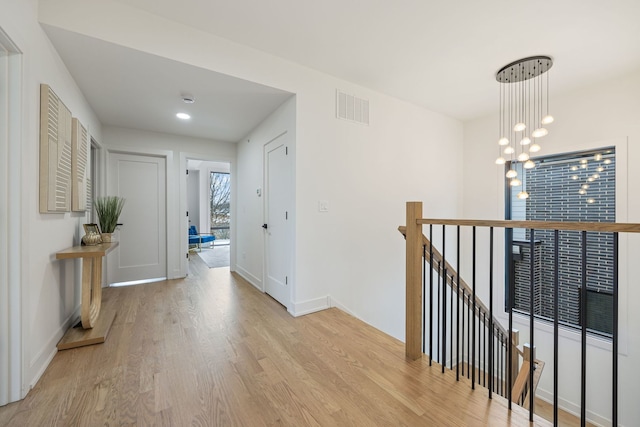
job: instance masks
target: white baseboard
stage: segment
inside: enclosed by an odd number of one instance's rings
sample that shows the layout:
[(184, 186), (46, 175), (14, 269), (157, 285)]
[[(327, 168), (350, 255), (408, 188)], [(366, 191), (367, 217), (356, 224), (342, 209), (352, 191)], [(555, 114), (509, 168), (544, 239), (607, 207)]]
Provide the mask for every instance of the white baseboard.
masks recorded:
[[(569, 413), (579, 418), (581, 410), (580, 405), (574, 403), (562, 398), (558, 398), (558, 407), (564, 411)], [(606, 418), (587, 409), (587, 421), (597, 426), (611, 426), (611, 420)], [(540, 388), (537, 388), (535, 396), (538, 398), (548, 403), (553, 404), (553, 393)]]
[(297, 303), (293, 303), (289, 312), (295, 317), (303, 316), (304, 315), (327, 309), (331, 307), (330, 302), (330, 297), (326, 296), (302, 302)]
[(44, 373), (46, 369), (49, 365), (57, 352), (57, 344), (69, 328), (73, 326), (74, 321), (80, 317), (80, 307), (79, 305), (63, 323), (43, 347), (31, 360), (29, 366), (29, 373), (36, 371), (25, 383), (28, 387), (25, 391), (23, 387), (23, 393), (25, 396), (28, 391), (34, 387)]
[(235, 271), (248, 282), (256, 288), (262, 292), (264, 292), (264, 290), (262, 286), (262, 280), (258, 278), (239, 265), (236, 265), (236, 267)]

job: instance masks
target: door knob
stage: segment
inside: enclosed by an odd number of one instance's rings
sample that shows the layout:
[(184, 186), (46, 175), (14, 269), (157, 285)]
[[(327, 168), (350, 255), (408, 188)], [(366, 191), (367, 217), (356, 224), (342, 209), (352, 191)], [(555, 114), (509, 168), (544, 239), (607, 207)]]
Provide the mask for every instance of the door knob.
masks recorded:
[(266, 223), (262, 225), (262, 228), (267, 229), (268, 227), (268, 226)]

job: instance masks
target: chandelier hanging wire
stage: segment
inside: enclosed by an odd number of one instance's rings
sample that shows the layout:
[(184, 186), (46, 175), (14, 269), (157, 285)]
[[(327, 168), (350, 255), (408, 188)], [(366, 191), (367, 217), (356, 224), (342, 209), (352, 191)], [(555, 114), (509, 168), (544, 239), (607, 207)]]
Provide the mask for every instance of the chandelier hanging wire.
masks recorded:
[[(522, 163), (524, 169), (530, 169), (535, 167), (535, 163), (531, 159), (531, 154), (540, 151), (541, 147), (537, 141), (549, 133), (545, 126), (550, 124), (555, 120), (549, 111), (549, 70), (554, 63), (549, 56), (532, 56), (515, 61), (501, 68), (496, 74), (496, 80), (500, 83), (499, 100), (500, 108), (498, 146), (499, 144), (499, 156), (494, 163), (504, 165), (508, 160), (511, 166), (506, 175), (511, 186), (517, 187), (522, 185), (522, 181), (518, 177), (518, 173), (514, 168), (514, 163)], [(518, 198), (525, 199), (530, 196), (524, 189), (518, 193)]]

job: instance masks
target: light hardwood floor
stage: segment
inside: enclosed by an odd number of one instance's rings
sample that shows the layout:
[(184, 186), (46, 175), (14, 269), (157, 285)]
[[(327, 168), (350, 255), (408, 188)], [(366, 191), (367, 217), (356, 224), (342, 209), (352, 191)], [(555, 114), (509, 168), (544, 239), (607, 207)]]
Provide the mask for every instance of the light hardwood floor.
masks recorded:
[[(405, 360), (403, 344), (335, 308), (297, 318), (291, 317), (282, 306), (226, 269), (208, 269), (197, 256), (191, 258), (192, 275), (186, 279), (104, 290), (104, 298), (117, 300), (118, 313), (110, 335), (104, 344), (58, 352), (39, 382), (23, 401), (0, 408), (0, 425), (31, 426), (163, 425), (174, 426), (529, 426), (527, 413), (519, 407), (509, 414), (504, 398), (489, 400), (485, 389), (471, 390), (467, 381), (456, 382), (452, 371), (442, 375), (438, 366), (429, 368), (427, 358), (413, 362)], [(535, 425), (546, 426), (548, 422), (537, 419)]]

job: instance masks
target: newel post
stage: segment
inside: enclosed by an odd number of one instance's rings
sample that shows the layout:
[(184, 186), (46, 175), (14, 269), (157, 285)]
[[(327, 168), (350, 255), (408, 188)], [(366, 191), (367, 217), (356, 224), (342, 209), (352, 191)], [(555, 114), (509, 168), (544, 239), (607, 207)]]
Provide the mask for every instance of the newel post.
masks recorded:
[(422, 225), (417, 223), (417, 219), (422, 218), (422, 202), (407, 202), (406, 209), (406, 323), (405, 327), (406, 335), (406, 357), (412, 360), (416, 360), (420, 358), (422, 354), (421, 346), (422, 342), (422, 268), (421, 261), (423, 253), (422, 230)]

